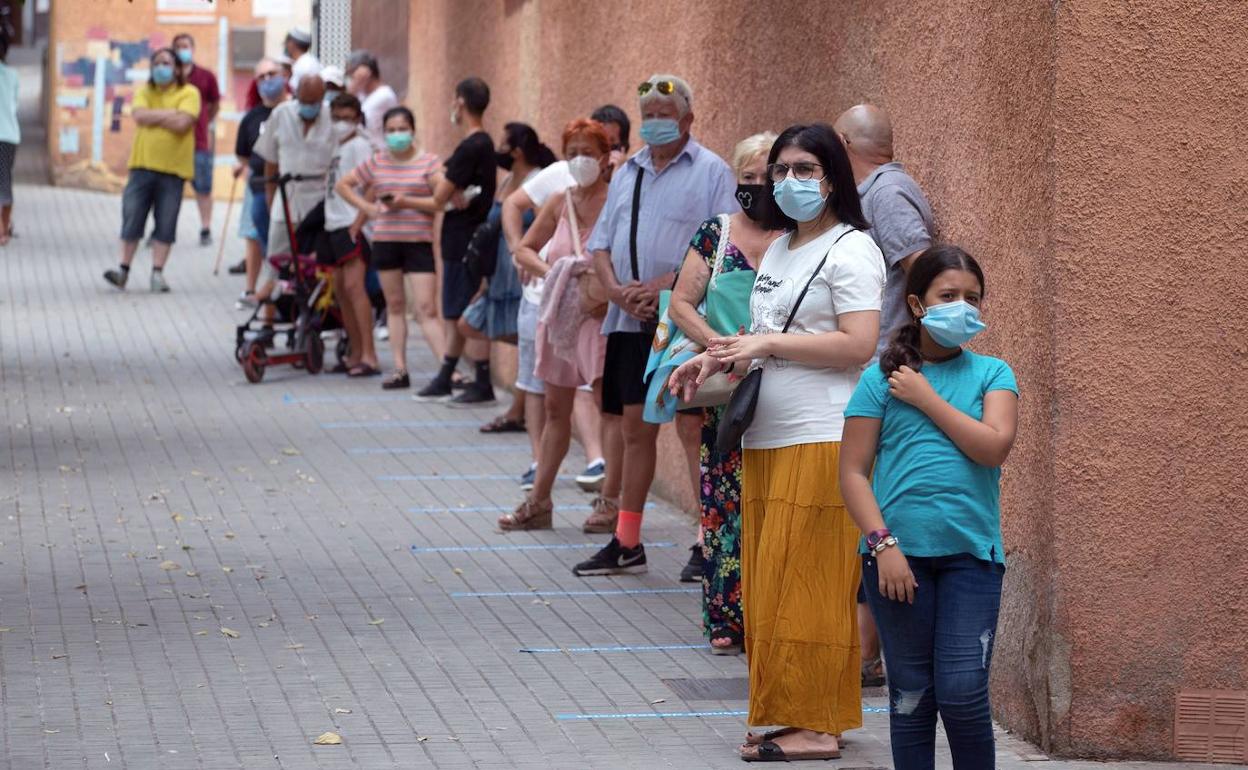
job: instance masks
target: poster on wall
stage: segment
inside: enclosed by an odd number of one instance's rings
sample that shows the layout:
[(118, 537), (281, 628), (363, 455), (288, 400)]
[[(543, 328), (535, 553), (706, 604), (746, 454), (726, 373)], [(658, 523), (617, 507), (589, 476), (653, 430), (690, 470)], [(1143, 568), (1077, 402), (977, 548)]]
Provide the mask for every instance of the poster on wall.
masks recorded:
[(281, 17), (291, 17), (294, 13), (294, 9), (293, 0), (252, 0), (252, 12), (254, 17), (258, 18)]

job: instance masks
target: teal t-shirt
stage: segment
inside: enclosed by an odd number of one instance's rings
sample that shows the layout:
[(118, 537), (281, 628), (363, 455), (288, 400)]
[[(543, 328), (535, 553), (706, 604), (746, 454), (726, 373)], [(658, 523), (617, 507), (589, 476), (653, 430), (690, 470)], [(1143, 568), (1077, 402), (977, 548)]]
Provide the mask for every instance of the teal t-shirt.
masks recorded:
[[(887, 379), (877, 364), (865, 370), (846, 408), (845, 418), (864, 417), (882, 420), (872, 485), (885, 522), (908, 556), (935, 557), (966, 553), (985, 561), (1005, 563), (1000, 527), (999, 494), (1000, 469), (981, 466), (966, 456), (942, 430), (918, 409), (890, 396)], [(922, 372), (938, 395), (960, 411), (976, 419), (982, 419), (984, 395), (993, 390), (1007, 390), (1019, 394), (1014, 373), (1004, 361), (965, 350), (957, 358), (941, 363), (924, 363)]]

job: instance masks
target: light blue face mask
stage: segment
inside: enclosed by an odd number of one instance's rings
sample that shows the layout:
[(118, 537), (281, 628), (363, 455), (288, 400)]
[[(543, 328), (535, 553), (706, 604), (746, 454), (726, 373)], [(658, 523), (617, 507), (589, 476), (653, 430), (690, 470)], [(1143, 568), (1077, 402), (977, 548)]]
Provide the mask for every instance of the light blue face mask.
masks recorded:
[(809, 222), (819, 217), (825, 205), (826, 197), (820, 193), (820, 180), (799, 180), (789, 176), (774, 186), (773, 196), (778, 206), (785, 215), (797, 222)]
[(190, 49), (178, 49), (176, 52), (178, 58), (181, 63), (186, 64), (191, 62), (193, 57), (193, 51)]
[(319, 115), (324, 104), (320, 102), (309, 104), (300, 102), (298, 108), (298, 113), (301, 118), (308, 121), (315, 120)]
[(409, 131), (393, 131), (385, 133), (385, 141), (388, 148), (393, 152), (399, 153), (405, 152), (411, 148), (413, 143), (413, 133)]
[(986, 328), (986, 324), (981, 321), (978, 309), (963, 300), (928, 307), (924, 315), (921, 319), (921, 323), (935, 342), (945, 348), (957, 348), (966, 344)]
[(157, 85), (162, 86), (171, 83), (174, 79), (174, 69), (173, 65), (163, 64), (157, 64), (152, 67), (151, 73), (153, 82)]
[(678, 141), (682, 137), (678, 121), (670, 118), (652, 118), (643, 120), (639, 132), (643, 141), (650, 145), (661, 146)]

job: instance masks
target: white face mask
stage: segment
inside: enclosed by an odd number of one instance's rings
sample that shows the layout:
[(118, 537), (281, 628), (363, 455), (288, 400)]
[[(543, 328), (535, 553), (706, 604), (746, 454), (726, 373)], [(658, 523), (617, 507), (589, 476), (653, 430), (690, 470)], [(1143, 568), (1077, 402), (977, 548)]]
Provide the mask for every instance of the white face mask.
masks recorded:
[(350, 136), (356, 131), (357, 125), (349, 121), (336, 120), (332, 122), (331, 130), (336, 141), (341, 142)]
[(579, 187), (587, 187), (595, 183), (602, 174), (602, 169), (598, 160), (589, 156), (578, 156), (568, 161), (569, 172)]
[(458, 105), (454, 104), (451, 107), (450, 115), (451, 125), (458, 125), (459, 121), (459, 116)]

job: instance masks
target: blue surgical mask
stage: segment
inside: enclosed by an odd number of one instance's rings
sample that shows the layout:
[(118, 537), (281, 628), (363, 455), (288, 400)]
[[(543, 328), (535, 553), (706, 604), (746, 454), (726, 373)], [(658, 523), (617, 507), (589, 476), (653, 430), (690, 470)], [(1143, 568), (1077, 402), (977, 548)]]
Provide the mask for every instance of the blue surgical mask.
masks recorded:
[(286, 87), (286, 77), (279, 75), (258, 82), (257, 86), (261, 98), (267, 101), (273, 101), (280, 97)]
[(151, 73), (153, 82), (157, 85), (162, 86), (171, 83), (174, 79), (174, 69), (173, 65), (163, 64), (157, 64), (152, 66)]
[(300, 102), (298, 108), (299, 116), (304, 120), (310, 121), (316, 119), (319, 115), (324, 104), (320, 102), (309, 104)]
[(670, 144), (677, 141), (681, 138), (681, 132), (677, 120), (666, 118), (652, 118), (643, 120), (639, 132), (643, 141), (650, 145), (658, 146)]
[(825, 205), (826, 197), (821, 194), (819, 179), (799, 180), (789, 176), (774, 186), (773, 196), (778, 206), (785, 215), (797, 222), (809, 222), (819, 217)]
[(986, 328), (986, 324), (981, 321), (978, 309), (963, 300), (949, 303), (934, 305), (927, 308), (925, 314), (921, 319), (921, 323), (935, 342), (945, 348), (957, 348), (967, 343)]
[(385, 139), (388, 149), (393, 152), (404, 152), (411, 148), (413, 141), (413, 134), (409, 131), (393, 131), (385, 133)]
[(193, 56), (193, 51), (190, 49), (180, 49), (176, 51), (177, 57), (181, 63), (186, 64), (191, 63)]

